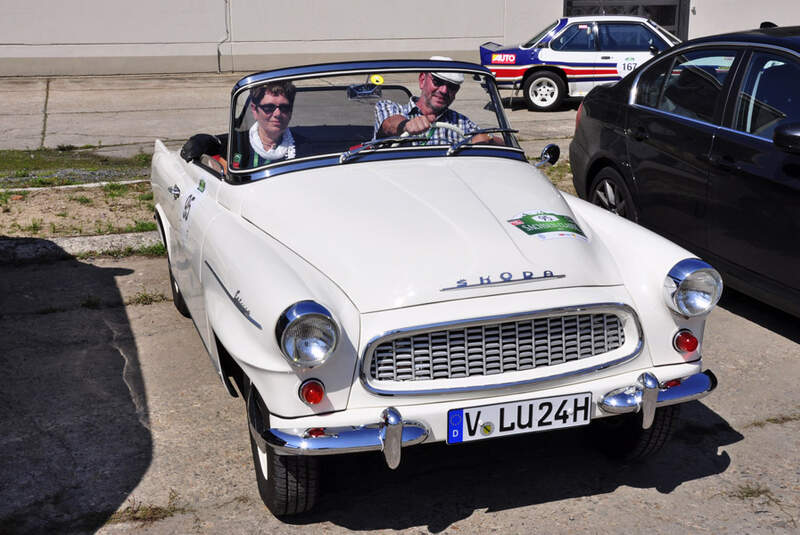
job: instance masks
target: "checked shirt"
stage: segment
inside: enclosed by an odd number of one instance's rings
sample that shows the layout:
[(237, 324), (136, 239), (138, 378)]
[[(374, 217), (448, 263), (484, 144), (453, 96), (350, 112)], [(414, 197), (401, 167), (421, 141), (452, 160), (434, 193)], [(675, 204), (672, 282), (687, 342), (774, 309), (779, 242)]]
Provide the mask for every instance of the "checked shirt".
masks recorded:
[[(384, 120), (393, 115), (402, 115), (408, 119), (423, 115), (416, 105), (417, 97), (412, 97), (408, 104), (402, 106), (390, 100), (379, 101), (375, 107), (374, 138)], [(448, 108), (437, 117), (435, 121), (449, 123), (458, 127), (464, 132), (469, 132), (478, 129), (477, 125), (467, 117)], [(450, 145), (464, 139), (456, 133), (450, 130), (442, 128), (435, 128), (428, 142), (414, 142), (415, 145), (425, 144), (430, 145), (446, 144)]]

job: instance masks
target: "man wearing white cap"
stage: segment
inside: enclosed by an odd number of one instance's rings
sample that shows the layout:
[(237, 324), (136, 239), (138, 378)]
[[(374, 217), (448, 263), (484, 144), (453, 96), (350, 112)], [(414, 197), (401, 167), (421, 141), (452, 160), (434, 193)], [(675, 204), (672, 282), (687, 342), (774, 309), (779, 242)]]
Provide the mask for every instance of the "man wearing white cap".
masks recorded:
[[(467, 117), (449, 108), (464, 80), (463, 72), (421, 72), (419, 76), (420, 96), (411, 98), (410, 102), (404, 106), (388, 100), (377, 102), (375, 109), (375, 138), (397, 136), (406, 132), (410, 135), (420, 135), (428, 131), (434, 122), (444, 122), (456, 126), (463, 132), (470, 132), (478, 129), (477, 125)], [(427, 144), (452, 144), (464, 139), (455, 132), (442, 128), (435, 128)], [(483, 135), (473, 137), (472, 143), (493, 142), (493, 138)], [(434, 56), (430, 60), (452, 61), (450, 57)]]

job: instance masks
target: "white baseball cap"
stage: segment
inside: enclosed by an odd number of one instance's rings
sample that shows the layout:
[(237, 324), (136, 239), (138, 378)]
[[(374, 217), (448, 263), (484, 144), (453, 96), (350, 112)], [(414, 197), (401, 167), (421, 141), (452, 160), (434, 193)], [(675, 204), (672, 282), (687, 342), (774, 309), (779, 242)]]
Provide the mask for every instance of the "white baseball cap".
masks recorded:
[[(463, 73), (457, 72), (432, 72), (431, 74), (437, 78), (449, 82), (459, 85), (463, 83), (464, 79)], [(432, 56), (429, 60), (440, 61), (453, 61), (452, 58), (443, 56)]]

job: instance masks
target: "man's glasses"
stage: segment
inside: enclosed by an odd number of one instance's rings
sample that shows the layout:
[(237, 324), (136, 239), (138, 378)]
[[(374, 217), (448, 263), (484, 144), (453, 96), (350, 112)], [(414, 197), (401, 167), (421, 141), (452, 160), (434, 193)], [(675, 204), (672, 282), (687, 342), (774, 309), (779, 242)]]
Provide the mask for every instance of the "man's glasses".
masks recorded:
[(288, 114), (292, 112), (293, 106), (290, 104), (283, 104), (277, 105), (270, 103), (266, 104), (255, 104), (255, 106), (261, 110), (264, 114), (271, 115), (277, 108), (284, 114)]
[(460, 89), (460, 85), (440, 79), (430, 73), (430, 78), (433, 85), (438, 88), (443, 85), (451, 92), (455, 92)]

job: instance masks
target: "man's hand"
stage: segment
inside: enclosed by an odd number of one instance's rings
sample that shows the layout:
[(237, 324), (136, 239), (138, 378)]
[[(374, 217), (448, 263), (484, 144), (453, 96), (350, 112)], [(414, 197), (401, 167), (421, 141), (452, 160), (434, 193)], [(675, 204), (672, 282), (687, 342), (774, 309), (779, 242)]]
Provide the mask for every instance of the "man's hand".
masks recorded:
[[(431, 127), (431, 123), (426, 117), (422, 116), (418, 116), (408, 120), (404, 126), (403, 130), (411, 135), (416, 135), (425, 133)], [(403, 131), (399, 131), (397, 135), (401, 135)]]

